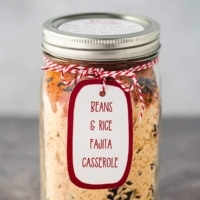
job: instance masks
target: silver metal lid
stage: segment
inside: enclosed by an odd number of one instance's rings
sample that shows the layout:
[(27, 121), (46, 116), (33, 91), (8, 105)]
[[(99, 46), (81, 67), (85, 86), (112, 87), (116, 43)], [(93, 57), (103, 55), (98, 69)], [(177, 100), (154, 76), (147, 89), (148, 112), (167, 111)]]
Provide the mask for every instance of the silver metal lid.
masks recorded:
[(160, 47), (159, 34), (160, 36), (160, 27), (158, 23), (151, 19), (136, 15), (127, 15), (103, 13), (90, 13), (86, 14), (81, 14), (65, 16), (54, 18), (45, 22), (43, 28), (43, 40), (42, 47), (45, 52), (59, 58), (93, 61), (112, 61), (134, 59), (145, 57), (156, 53)]

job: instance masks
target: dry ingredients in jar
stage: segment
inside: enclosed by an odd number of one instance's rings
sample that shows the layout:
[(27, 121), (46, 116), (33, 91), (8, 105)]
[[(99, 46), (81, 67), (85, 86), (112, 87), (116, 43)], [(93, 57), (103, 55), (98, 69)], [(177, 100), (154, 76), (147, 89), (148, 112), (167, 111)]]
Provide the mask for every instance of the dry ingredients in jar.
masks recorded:
[(148, 18), (134, 15), (124, 15), (100, 13), (74, 15), (51, 19), (44, 24), (43, 32), (44, 70), (40, 119), (41, 167), (41, 200), (64, 200), (68, 199), (81, 200), (129, 200), (133, 199), (148, 200), (157, 200), (158, 137), (159, 133), (160, 93), (157, 73), (158, 53), (160, 46), (159, 38), (160, 30), (159, 26), (155, 21)]

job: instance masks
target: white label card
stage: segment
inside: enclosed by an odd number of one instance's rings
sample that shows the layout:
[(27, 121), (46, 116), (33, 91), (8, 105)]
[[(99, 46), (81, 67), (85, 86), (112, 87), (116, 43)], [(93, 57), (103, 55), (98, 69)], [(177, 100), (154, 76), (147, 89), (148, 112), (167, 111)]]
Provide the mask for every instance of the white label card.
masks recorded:
[(102, 87), (102, 80), (84, 80), (77, 84), (71, 94), (69, 106), (68, 121), (67, 158), (69, 175), (72, 182), (79, 187), (90, 189), (103, 189), (112, 187), (112, 188), (121, 186), (126, 180), (130, 169), (132, 158), (133, 139), (132, 118), (132, 112), (130, 94), (126, 92), (124, 92), (120, 85), (115, 81), (106, 81), (106, 93), (104, 97), (99, 94)]
[(91, 19), (82, 19), (69, 21), (62, 24), (58, 27), (59, 30), (71, 33), (81, 34), (90, 35), (117, 35), (130, 34), (140, 32), (144, 30), (144, 28), (141, 24), (134, 22), (126, 20), (120, 19), (99, 18), (93, 18)]

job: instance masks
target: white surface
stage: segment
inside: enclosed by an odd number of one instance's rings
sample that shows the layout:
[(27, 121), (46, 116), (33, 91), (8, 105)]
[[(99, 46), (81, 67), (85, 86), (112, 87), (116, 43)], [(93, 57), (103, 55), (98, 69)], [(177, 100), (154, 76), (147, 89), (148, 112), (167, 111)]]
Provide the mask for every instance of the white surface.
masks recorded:
[(95, 35), (117, 35), (134, 33), (139, 32), (144, 30), (143, 26), (137, 23), (124, 20), (120, 19), (115, 19), (103, 18), (101, 19), (95, 18), (91, 19), (85, 19), (75, 20), (63, 23), (57, 28), (60, 30), (72, 33), (84, 34)]
[(200, 0), (170, 0), (166, 1), (156, 0), (143, 0), (137, 1), (127, 0), (111, 1), (103, 0), (99, 1), (87, 0), (61, 0), (57, 1), (53, 0), (18, 1), (14, 0), (5, 1), (1, 0), (0, 13), (1, 22), (0, 41), (0, 115), (38, 115), (39, 106), (40, 68), (42, 64), (41, 48), (42, 26), (43, 22), (51, 17), (82, 12), (104, 12), (134, 13), (148, 16), (158, 21), (162, 27), (161, 38), (162, 46), (160, 60), (160, 67), (162, 75), (163, 101), (163, 112), (164, 116), (170, 116), (174, 115), (179, 116), (194, 116), (200, 115), (200, 94), (199, 90), (200, 82), (200, 66), (199, 62), (200, 52)]
[[(74, 128), (73, 137), (73, 153), (74, 170), (77, 178), (84, 183), (97, 185), (100, 184), (117, 183), (123, 176), (127, 165), (129, 144), (129, 134), (128, 113), (128, 109), (126, 97), (124, 93), (120, 88), (114, 86), (106, 85), (106, 94), (103, 98), (98, 94), (101, 89), (101, 84), (96, 84), (94, 85), (88, 85), (83, 87), (78, 94), (75, 101), (73, 130)], [(117, 156), (118, 158), (116, 164), (117, 168), (113, 168), (109, 167), (103, 168), (93, 167), (95, 168), (87, 167), (83, 167), (82, 164), (83, 158), (93, 158), (97, 158), (95, 157), (113, 158), (114, 161)], [(98, 149), (94, 146), (95, 138), (99, 141), (103, 139), (111, 140), (112, 149)], [(110, 127), (113, 131), (105, 130), (99, 130), (99, 120), (112, 120), (112, 123)], [(110, 112), (104, 112), (100, 109), (100, 104), (105, 102), (112, 103)], [(91, 102), (98, 102), (99, 106), (96, 106), (98, 112), (91, 112)], [(93, 119), (95, 122), (95, 126), (94, 131), (90, 129), (91, 122)], [(94, 139), (92, 143), (90, 139)]]

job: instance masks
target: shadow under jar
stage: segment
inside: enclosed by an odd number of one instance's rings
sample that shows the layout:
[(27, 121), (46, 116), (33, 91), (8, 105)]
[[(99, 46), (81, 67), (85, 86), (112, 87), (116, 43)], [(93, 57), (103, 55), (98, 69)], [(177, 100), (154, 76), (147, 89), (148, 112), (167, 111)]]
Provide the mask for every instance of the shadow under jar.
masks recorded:
[(42, 86), (40, 117), (40, 144), (41, 166), (41, 200), (65, 200), (69, 199), (80, 200), (129, 200), (133, 199), (148, 200), (157, 200), (158, 137), (159, 133), (160, 103), (160, 95), (158, 71), (158, 60), (160, 27), (154, 20), (144, 17), (133, 15), (124, 15), (104, 13), (88, 13), (61, 17), (52, 19), (44, 23), (43, 33), (44, 71)]

